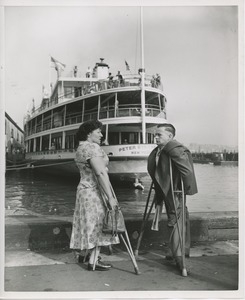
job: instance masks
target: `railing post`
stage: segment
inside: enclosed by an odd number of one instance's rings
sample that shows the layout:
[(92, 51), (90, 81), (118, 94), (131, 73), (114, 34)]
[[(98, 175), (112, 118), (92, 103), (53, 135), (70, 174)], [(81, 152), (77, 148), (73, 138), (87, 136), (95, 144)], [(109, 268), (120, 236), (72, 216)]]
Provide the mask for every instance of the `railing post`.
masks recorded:
[(35, 133), (37, 133), (37, 116), (35, 119)]
[(50, 123), (51, 127), (50, 127), (52, 130), (53, 126), (53, 108), (51, 111), (51, 116)]
[(64, 130), (62, 133), (62, 149), (65, 149), (65, 139), (66, 135)]
[(63, 126), (67, 125), (66, 124), (66, 106), (65, 104), (64, 111), (63, 122)]
[(84, 116), (85, 102), (85, 101), (84, 99), (83, 101), (82, 114), (82, 122), (83, 124)]
[(98, 101), (98, 108), (97, 119), (101, 118), (100, 117), (100, 112), (101, 98), (99, 94)]
[(114, 117), (117, 117), (117, 113), (119, 106), (118, 100), (117, 97), (117, 92), (115, 95), (115, 106)]
[(49, 151), (51, 148), (51, 134), (49, 134)]

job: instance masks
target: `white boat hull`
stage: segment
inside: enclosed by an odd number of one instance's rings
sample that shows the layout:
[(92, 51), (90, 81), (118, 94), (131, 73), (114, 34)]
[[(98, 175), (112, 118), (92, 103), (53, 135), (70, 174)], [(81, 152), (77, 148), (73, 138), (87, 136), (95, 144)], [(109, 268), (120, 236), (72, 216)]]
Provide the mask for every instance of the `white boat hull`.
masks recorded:
[[(147, 175), (147, 159), (150, 153), (157, 145), (151, 144), (130, 144), (128, 145), (124, 145), (102, 146), (102, 147), (109, 157), (109, 175), (112, 180), (121, 181), (135, 181), (135, 179), (139, 179), (143, 176)], [(67, 176), (76, 175), (74, 176), (79, 176), (79, 172), (74, 161), (75, 155), (75, 151), (62, 150), (52, 151), (48, 151), (29, 153), (25, 156), (29, 162), (32, 168), (39, 168), (46, 172), (56, 174)]]

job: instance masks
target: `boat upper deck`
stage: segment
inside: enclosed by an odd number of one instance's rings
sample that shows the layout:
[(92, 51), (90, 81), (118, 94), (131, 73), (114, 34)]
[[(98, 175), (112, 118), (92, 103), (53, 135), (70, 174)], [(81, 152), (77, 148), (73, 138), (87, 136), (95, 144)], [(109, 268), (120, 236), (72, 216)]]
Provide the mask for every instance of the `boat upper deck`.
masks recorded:
[[(28, 116), (27, 121), (55, 107), (76, 101), (89, 98), (97, 95), (109, 93), (123, 92), (135, 90), (141, 90), (141, 76), (136, 74), (126, 74), (128, 75), (123, 75), (123, 79), (107, 79), (76, 77), (60, 77), (57, 81), (53, 89), (50, 97), (44, 97), (41, 104), (37, 109), (33, 109)], [(147, 90), (154, 91), (163, 95), (163, 87), (161, 82), (157, 80), (156, 76), (145, 75), (144, 85)]]

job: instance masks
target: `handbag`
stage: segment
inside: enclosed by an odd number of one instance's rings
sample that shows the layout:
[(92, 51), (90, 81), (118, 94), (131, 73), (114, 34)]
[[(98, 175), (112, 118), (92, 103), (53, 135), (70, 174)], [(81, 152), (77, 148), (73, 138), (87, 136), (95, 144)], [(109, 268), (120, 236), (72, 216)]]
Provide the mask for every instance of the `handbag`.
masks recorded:
[(102, 232), (105, 233), (111, 234), (114, 236), (115, 236), (119, 233), (121, 233), (125, 232), (125, 224), (123, 215), (121, 210), (120, 207), (116, 206), (112, 209), (107, 209), (103, 223)]
[[(124, 219), (122, 212), (119, 206), (118, 207), (118, 202), (116, 202), (116, 205), (112, 207), (112, 205), (107, 203), (106, 199), (105, 198), (105, 193), (101, 192), (102, 196), (106, 209), (106, 213), (103, 222), (102, 233), (112, 234), (112, 236), (116, 236), (118, 233), (122, 233), (126, 231)], [(115, 200), (117, 201), (116, 198), (114, 191), (111, 185), (109, 185)]]

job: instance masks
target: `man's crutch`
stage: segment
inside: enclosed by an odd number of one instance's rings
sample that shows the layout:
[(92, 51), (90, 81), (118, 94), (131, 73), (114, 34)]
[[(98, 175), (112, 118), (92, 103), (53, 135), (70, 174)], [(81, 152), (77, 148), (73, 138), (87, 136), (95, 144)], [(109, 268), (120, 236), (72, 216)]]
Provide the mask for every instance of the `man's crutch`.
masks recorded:
[[(187, 271), (185, 263), (185, 227), (186, 223), (185, 218), (186, 220), (185, 203), (185, 198), (184, 187), (182, 177), (181, 180), (181, 191), (174, 191), (173, 183), (172, 164), (171, 158), (169, 158), (170, 166), (170, 174), (171, 190), (173, 199), (174, 209), (175, 211), (177, 228), (179, 237), (181, 250), (182, 264), (182, 276), (186, 277), (187, 275)], [(175, 193), (179, 193), (181, 192), (182, 194), (181, 200), (182, 202), (182, 232), (181, 232), (179, 224), (178, 215), (176, 207), (175, 198)]]
[(135, 254), (136, 258), (138, 256), (138, 252), (141, 242), (144, 233), (145, 227), (146, 225), (150, 215), (155, 201), (153, 200), (150, 207), (149, 211), (147, 212), (148, 207), (151, 194), (153, 187), (153, 182), (152, 182), (149, 190), (147, 200), (143, 217), (143, 220), (141, 226), (139, 237), (137, 242), (136, 251), (135, 249)]

